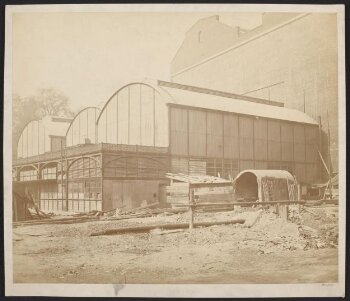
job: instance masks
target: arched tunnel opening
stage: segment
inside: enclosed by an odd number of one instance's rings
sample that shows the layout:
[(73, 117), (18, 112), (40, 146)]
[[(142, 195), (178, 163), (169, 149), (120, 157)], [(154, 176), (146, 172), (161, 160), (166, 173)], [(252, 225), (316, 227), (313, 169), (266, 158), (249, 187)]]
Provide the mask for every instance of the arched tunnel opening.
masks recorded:
[(235, 182), (235, 192), (236, 200), (239, 201), (239, 200), (246, 201), (254, 201), (258, 200), (258, 184), (256, 175), (250, 172), (249, 172), (242, 174)]

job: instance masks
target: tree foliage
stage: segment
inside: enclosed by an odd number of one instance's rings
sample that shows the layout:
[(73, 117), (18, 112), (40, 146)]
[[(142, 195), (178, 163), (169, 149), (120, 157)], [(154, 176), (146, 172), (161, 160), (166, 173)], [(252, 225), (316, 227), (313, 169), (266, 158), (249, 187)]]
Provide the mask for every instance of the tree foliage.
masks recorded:
[(35, 95), (28, 97), (22, 97), (18, 95), (13, 95), (12, 104), (13, 113), (12, 130), (12, 135), (13, 155), (16, 156), (17, 150), (17, 143), (22, 131), (26, 125), (28, 123), (33, 120), (37, 120), (47, 115), (61, 116), (70, 117), (74, 115), (69, 106), (69, 98), (63, 94), (63, 93), (52, 88), (46, 89), (39, 89)]
[(50, 115), (61, 116), (71, 117), (73, 114), (69, 107), (69, 98), (59, 91), (52, 88), (47, 89), (42, 89), (38, 90), (37, 96), (34, 96), (34, 100), (38, 103), (39, 114), (42, 116)]

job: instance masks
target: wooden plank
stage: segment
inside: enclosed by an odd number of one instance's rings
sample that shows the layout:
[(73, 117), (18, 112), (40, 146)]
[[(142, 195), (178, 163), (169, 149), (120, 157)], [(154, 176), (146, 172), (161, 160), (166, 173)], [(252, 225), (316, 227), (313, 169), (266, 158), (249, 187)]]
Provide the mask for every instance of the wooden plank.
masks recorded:
[(196, 202), (196, 203), (207, 202), (215, 203), (226, 202), (232, 202), (233, 198), (233, 195), (231, 194), (224, 195), (222, 194), (219, 194), (215, 195), (209, 195), (195, 196)]
[(198, 196), (204, 196), (209, 195), (207, 196), (222, 195), (231, 195), (233, 194), (233, 190), (223, 191), (217, 191), (213, 190), (215, 191), (195, 191), (195, 195)]
[[(137, 233), (148, 232), (154, 229), (179, 229), (188, 228), (188, 223), (178, 223), (174, 224), (159, 224), (142, 226), (128, 227), (109, 229), (103, 231), (90, 233), (90, 236), (113, 235), (129, 233)], [(193, 224), (194, 227), (207, 227), (217, 225), (240, 224), (242, 224), (246, 221), (242, 219), (233, 220), (214, 222), (198, 222)]]

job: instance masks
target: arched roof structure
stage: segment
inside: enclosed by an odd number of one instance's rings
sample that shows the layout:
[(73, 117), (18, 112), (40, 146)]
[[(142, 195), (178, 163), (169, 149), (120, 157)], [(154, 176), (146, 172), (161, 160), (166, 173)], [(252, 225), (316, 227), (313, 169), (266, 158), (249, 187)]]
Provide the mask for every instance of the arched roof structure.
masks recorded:
[(66, 146), (70, 146), (87, 143), (87, 142), (92, 143), (97, 143), (97, 137), (96, 122), (101, 111), (98, 107), (87, 107), (80, 111), (74, 118), (70, 124), (67, 130), (66, 135)]
[(104, 106), (97, 121), (98, 143), (103, 143), (126, 144), (164, 147), (168, 146), (168, 122), (167, 103), (172, 101), (169, 95), (156, 84), (150, 82), (144, 81), (142, 82), (133, 82), (122, 87), (114, 93)]
[(97, 120), (97, 143), (107, 143), (140, 145), (166, 147), (169, 145), (168, 121), (168, 110), (167, 105), (171, 104), (204, 109), (234, 113), (244, 115), (274, 119), (314, 125), (318, 123), (303, 112), (279, 106), (273, 106), (258, 102), (262, 100), (246, 97), (233, 94), (225, 97), (217, 91), (204, 91), (205, 89), (161, 81), (153, 81), (147, 80), (127, 84), (118, 89), (105, 104)]
[(261, 170), (253, 169), (255, 170), (250, 169), (248, 170), (244, 170), (239, 173), (236, 177), (234, 181), (235, 181), (243, 175), (249, 173), (251, 173), (255, 175), (258, 181), (265, 177), (272, 178), (280, 179), (284, 179), (288, 180), (293, 181), (295, 180), (292, 174), (285, 170)]
[(51, 145), (50, 136), (57, 136), (64, 137), (71, 121), (71, 118), (66, 118), (54, 116), (46, 116), (40, 120), (34, 120), (29, 122), (23, 129), (18, 141), (17, 148), (17, 154), (18, 158), (25, 158), (45, 153), (51, 151)]

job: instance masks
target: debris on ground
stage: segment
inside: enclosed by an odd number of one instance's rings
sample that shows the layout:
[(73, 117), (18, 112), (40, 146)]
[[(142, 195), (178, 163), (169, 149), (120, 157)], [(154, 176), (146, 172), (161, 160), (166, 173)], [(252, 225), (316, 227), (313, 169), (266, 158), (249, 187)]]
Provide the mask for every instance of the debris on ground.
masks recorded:
[[(263, 208), (237, 207), (233, 210), (218, 212), (194, 212), (194, 224), (213, 223), (206, 227), (198, 227), (188, 230), (190, 216), (187, 211), (174, 211), (163, 208), (148, 208), (150, 215), (137, 215), (137, 212), (125, 214), (120, 212), (111, 216), (86, 216), (66, 217), (67, 223), (52, 224), (52, 220), (63, 217), (53, 217), (49, 223), (41, 220), (41, 224), (29, 224), (25, 227), (18, 225), (13, 233), (14, 249), (14, 271), (16, 280), (32, 281), (34, 275), (38, 280), (43, 275), (49, 275), (50, 281), (69, 281), (89, 284), (90, 274), (98, 273), (104, 281), (113, 281), (113, 283), (137, 283), (138, 279), (161, 282), (171, 278), (182, 279), (196, 275), (231, 275), (236, 272), (240, 278), (244, 271), (250, 275), (257, 268), (251, 264), (261, 265), (261, 269), (275, 268), (273, 275), (286, 265), (292, 264), (291, 270), (298, 267), (294, 275), (309, 275), (303, 266), (312, 262), (313, 266), (317, 266), (317, 256), (324, 256), (318, 278), (310, 278), (314, 281), (329, 281), (322, 272), (325, 262), (331, 268), (336, 266), (336, 250), (338, 243), (338, 206), (300, 208), (296, 205), (290, 205), (287, 220), (278, 217), (272, 208)], [(173, 224), (185, 224), (185, 229), (164, 229), (156, 227), (142, 233), (126, 233), (122, 235), (102, 236), (89, 236), (93, 233), (109, 231), (118, 228), (134, 228), (155, 225), (170, 225)], [(33, 262), (31, 274), (22, 268), (22, 262)], [(221, 221), (245, 220), (245, 224), (217, 224)], [(291, 262), (285, 263), (286, 255)], [(335, 278), (338, 271), (334, 270)], [(313, 269), (312, 277), (316, 275)]]

